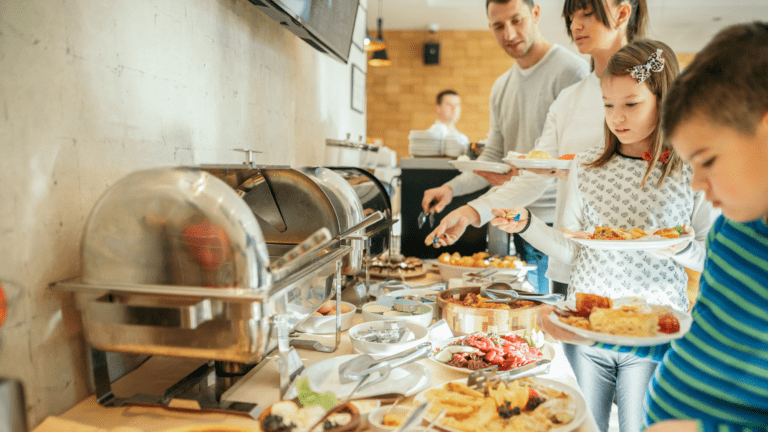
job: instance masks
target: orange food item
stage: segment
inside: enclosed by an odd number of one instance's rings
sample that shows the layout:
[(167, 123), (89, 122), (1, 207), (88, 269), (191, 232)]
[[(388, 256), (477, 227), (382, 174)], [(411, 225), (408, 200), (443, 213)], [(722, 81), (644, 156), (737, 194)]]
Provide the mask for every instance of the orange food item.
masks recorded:
[(572, 160), (575, 158), (575, 154), (566, 154), (561, 156), (557, 159), (562, 160)]
[(613, 304), (612, 299), (594, 294), (588, 294), (577, 292), (576, 295), (576, 309), (579, 314), (586, 315), (590, 313), (595, 308), (612, 308)]
[(7, 302), (5, 293), (2, 284), (0, 284), (0, 326), (3, 326), (2, 325), (5, 320), (7, 316)]
[(676, 230), (672, 228), (664, 228), (659, 230), (658, 230), (653, 233), (654, 235), (658, 235), (665, 238), (678, 238), (680, 237), (680, 233)]
[(678, 332), (680, 329), (680, 324), (677, 318), (672, 314), (661, 314), (658, 319), (658, 332), (663, 333), (669, 334)]

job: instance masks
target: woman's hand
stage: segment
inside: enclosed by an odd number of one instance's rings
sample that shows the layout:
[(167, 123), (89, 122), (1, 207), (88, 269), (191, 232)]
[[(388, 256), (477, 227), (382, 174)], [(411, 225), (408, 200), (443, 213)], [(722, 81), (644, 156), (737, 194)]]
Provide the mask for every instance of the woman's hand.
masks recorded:
[(519, 232), (527, 225), (530, 214), (528, 210), (522, 207), (512, 207), (514, 208), (504, 209), (500, 208), (492, 209), (492, 213), (495, 217), (490, 221), (491, 225), (498, 227), (499, 229), (509, 233), (515, 233)]
[(563, 180), (567, 180), (569, 173), (569, 169), (538, 169), (526, 168), (526, 170), (535, 174), (543, 175)]
[(546, 306), (540, 310), (537, 319), (538, 324), (541, 329), (552, 337), (565, 343), (590, 346), (594, 345), (596, 341), (591, 339), (580, 336), (572, 332), (554, 324), (550, 321), (549, 316), (553, 309), (553, 306)]

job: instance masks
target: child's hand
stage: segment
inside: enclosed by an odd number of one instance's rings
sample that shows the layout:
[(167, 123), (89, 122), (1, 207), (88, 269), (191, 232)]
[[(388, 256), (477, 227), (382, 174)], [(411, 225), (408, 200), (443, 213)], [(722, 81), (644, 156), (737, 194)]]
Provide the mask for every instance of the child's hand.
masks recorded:
[(651, 251), (653, 253), (661, 256), (665, 258), (671, 258), (684, 250), (688, 247), (695, 235), (694, 229), (687, 225), (683, 225), (683, 235), (691, 235), (690, 239), (674, 245), (666, 249), (661, 250)]
[(495, 226), (504, 231), (510, 233), (515, 233), (519, 232), (527, 225), (530, 215), (528, 210), (522, 207), (514, 207), (509, 209), (493, 209), (492, 213), (495, 217), (490, 221), (491, 225)]

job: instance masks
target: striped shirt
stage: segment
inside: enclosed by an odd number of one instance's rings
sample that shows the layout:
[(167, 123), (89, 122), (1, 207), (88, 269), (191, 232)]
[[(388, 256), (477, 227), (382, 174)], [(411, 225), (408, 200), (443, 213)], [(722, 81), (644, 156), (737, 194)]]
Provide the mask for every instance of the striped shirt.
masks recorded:
[(713, 226), (707, 240), (707, 258), (700, 284), (700, 294), (692, 311), (693, 323), (689, 332), (681, 339), (668, 344), (650, 347), (620, 347), (598, 344), (603, 347), (623, 352), (633, 352), (640, 356), (662, 362), (652, 379), (644, 402), (645, 426), (668, 419), (697, 419), (700, 431), (729, 431), (768, 430), (768, 226), (760, 220), (748, 223), (736, 223), (721, 216)]

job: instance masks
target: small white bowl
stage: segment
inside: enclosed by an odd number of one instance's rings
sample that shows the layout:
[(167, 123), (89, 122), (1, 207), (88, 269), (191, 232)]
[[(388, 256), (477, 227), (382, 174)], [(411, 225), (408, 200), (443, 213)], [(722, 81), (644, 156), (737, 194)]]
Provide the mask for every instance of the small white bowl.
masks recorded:
[[(398, 405), (396, 406), (383, 406), (370, 412), (368, 419), (369, 427), (372, 432), (392, 432), (399, 427), (384, 426), (382, 423), (384, 415), (389, 411), (389, 414), (393, 414), (400, 417), (405, 421), (411, 414), (414, 408), (414, 407)], [(417, 422), (419, 425), (421, 422)]]
[(373, 399), (366, 399), (362, 400), (356, 400), (349, 402), (357, 408), (360, 413), (360, 423), (359, 430), (363, 430), (368, 427), (369, 421), (368, 423), (369, 414), (381, 406), (381, 401)]
[(429, 336), (429, 331), (426, 327), (416, 323), (406, 322), (405, 324), (414, 336), (411, 340), (394, 344), (381, 343), (365, 341), (356, 337), (358, 332), (374, 329), (385, 329), (389, 327), (384, 323), (393, 321), (392, 319), (387, 321), (372, 321), (359, 324), (351, 328), (348, 333), (354, 350), (359, 353), (363, 354), (386, 355), (393, 355), (411, 348), (421, 343), (426, 342)]
[[(336, 332), (336, 316), (335, 313), (327, 316), (309, 316), (302, 322), (295, 327), (296, 330), (307, 333), (320, 334), (330, 334)], [(341, 304), (347, 306), (350, 310), (350, 311), (341, 315), (341, 330), (344, 331), (348, 329), (352, 326), (353, 318), (356, 311), (356, 308), (354, 304), (342, 301)]]
[(390, 321), (394, 320), (399, 321), (403, 321), (416, 323), (426, 327), (430, 325), (434, 316), (434, 308), (436, 304), (419, 303), (419, 307), (425, 307), (430, 309), (430, 312), (416, 315), (386, 315), (370, 312), (366, 310), (369, 306), (377, 305), (375, 301), (362, 306), (362, 317), (365, 322), (378, 321)]

